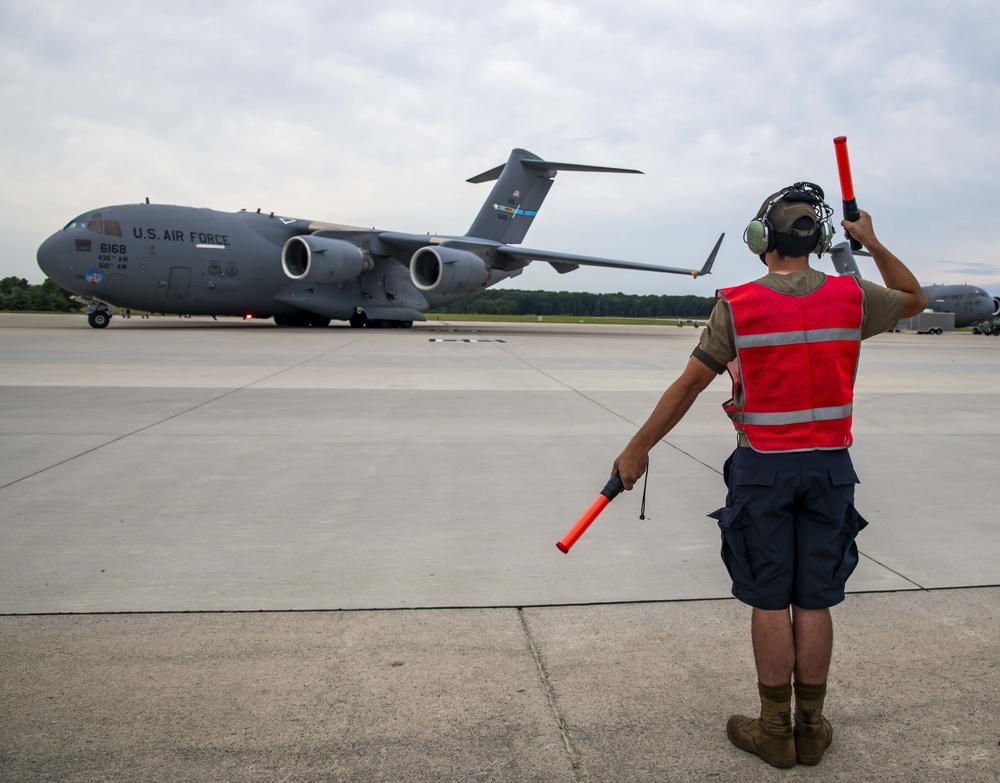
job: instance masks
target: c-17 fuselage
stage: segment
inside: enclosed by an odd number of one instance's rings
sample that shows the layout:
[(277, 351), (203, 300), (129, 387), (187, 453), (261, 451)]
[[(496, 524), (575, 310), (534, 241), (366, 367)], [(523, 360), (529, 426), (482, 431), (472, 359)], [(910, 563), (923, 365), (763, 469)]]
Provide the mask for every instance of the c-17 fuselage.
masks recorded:
[[(961, 328), (986, 323), (1000, 314), (1000, 298), (992, 297), (979, 286), (961, 284), (921, 286), (928, 299), (928, 309), (934, 312), (955, 314), (954, 327)], [(846, 241), (830, 247), (831, 257), (835, 268), (840, 275), (862, 276), (859, 269), (850, 246)], [(861, 252), (862, 255), (871, 255), (866, 252)]]
[(935, 312), (955, 314), (955, 326), (959, 328), (986, 322), (1000, 314), (1000, 298), (992, 297), (983, 289), (977, 286), (953, 284), (921, 286), (928, 298), (928, 309)]
[(86, 212), (44, 242), (38, 250), (38, 265), (53, 282), (90, 302), (90, 324), (105, 327), (111, 318), (111, 306), (162, 313), (273, 317), (279, 325), (327, 325), (332, 320), (349, 321), (352, 326), (409, 326), (427, 311), (475, 293), (520, 273), (533, 260), (546, 261), (562, 273), (584, 265), (694, 275), (709, 274), (722, 237), (701, 269), (681, 269), (519, 247), (558, 170), (595, 171), (629, 171), (543, 161), (525, 150), (515, 149), (506, 164), (472, 178), (470, 182), (498, 181), (469, 231), (465, 236), (415, 235), (290, 218), (261, 212), (226, 213), (205, 209), (145, 203), (107, 207)]

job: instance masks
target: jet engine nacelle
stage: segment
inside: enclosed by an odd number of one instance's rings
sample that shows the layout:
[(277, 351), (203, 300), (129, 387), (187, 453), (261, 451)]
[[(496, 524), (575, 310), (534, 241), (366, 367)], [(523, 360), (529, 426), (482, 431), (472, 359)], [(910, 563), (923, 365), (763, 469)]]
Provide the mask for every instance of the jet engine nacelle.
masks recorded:
[(293, 280), (319, 284), (347, 282), (356, 278), (373, 267), (373, 262), (365, 256), (359, 247), (347, 241), (310, 235), (292, 237), (283, 246), (281, 258), (284, 273)]
[(472, 293), (485, 285), (490, 275), (490, 267), (482, 258), (472, 252), (443, 246), (441, 247), (426, 247), (419, 250), (412, 256), (410, 265), (411, 281), (420, 291), (445, 295)]
[(1000, 316), (1000, 298), (996, 297), (993, 297), (993, 316)]

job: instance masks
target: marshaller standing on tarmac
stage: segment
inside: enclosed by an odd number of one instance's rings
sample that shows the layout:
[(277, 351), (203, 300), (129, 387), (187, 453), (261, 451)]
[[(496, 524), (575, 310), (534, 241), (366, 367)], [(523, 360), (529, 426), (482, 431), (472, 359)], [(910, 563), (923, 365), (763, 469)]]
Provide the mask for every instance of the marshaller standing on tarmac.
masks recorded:
[[(802, 181), (767, 197), (744, 234), (744, 241), (769, 269), (766, 275), (756, 281), (718, 291), (718, 302), (686, 367), (613, 465), (628, 490), (648, 468), (648, 452), (681, 420), (699, 394), (728, 367), (733, 379), (733, 397), (723, 405), (737, 430), (738, 446), (725, 464), (726, 506), (713, 513), (722, 531), (722, 556), (733, 582), (732, 595), (753, 607), (751, 628), (761, 707), (759, 718), (733, 715), (726, 731), (733, 744), (777, 767), (819, 763), (832, 740), (832, 725), (822, 716), (834, 634), (830, 608), (844, 600), (845, 582), (859, 562), (855, 536), (867, 524), (854, 508), (856, 476), (850, 457), (853, 384), (862, 340), (890, 329), (899, 319), (920, 313), (928, 302), (915, 277), (876, 237), (869, 214), (861, 212), (857, 221), (841, 225), (872, 254), (886, 287), (850, 276), (830, 277), (809, 266), (808, 254), (826, 252), (835, 233), (821, 187)], [(793, 673), (795, 710), (792, 723)]]

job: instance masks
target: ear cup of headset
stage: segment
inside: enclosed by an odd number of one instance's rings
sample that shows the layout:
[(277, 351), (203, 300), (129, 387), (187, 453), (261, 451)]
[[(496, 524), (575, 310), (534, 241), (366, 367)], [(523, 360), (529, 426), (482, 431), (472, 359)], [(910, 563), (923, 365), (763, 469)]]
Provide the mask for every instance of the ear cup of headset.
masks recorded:
[(761, 219), (755, 219), (748, 224), (744, 233), (744, 240), (748, 247), (754, 254), (759, 255), (766, 253), (772, 249), (774, 239), (769, 222), (765, 218)]
[(813, 252), (820, 256), (828, 251), (836, 232), (832, 224), (827, 221), (822, 221), (819, 225), (818, 242)]

